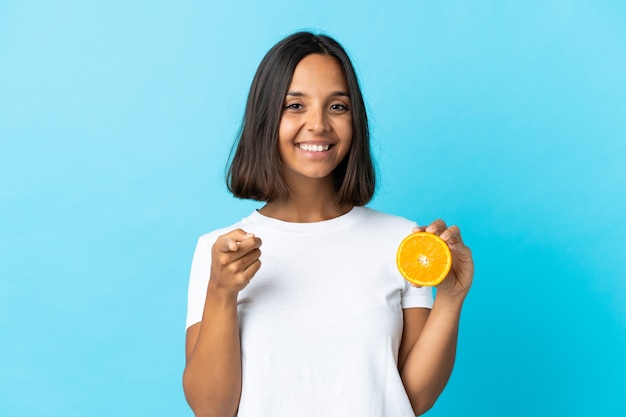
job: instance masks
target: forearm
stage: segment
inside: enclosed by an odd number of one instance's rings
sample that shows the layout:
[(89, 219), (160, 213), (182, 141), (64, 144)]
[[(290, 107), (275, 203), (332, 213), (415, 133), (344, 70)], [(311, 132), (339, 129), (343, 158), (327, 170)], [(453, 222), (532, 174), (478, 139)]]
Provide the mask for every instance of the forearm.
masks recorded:
[(241, 357), (236, 296), (225, 297), (209, 290), (207, 296), (202, 322), (194, 345), (190, 347), (190, 351), (184, 373), (183, 380), (184, 391), (188, 402), (196, 416), (234, 416), (238, 407), (241, 390)]
[(400, 371), (404, 385), (412, 405), (417, 415), (422, 414), (432, 407), (447, 383), (451, 374), (455, 360), (460, 316), (463, 299), (450, 299), (446, 297), (437, 297), (422, 331), (419, 337), (410, 351)]

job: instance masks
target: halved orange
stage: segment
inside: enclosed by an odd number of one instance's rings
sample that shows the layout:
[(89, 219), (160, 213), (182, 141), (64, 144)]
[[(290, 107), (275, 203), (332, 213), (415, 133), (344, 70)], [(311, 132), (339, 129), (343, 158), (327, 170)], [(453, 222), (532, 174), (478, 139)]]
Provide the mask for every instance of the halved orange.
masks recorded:
[(426, 232), (417, 232), (406, 237), (400, 244), (397, 252), (396, 261), (399, 270), (405, 279), (411, 283), (421, 286), (435, 286), (445, 279), (451, 267), (452, 259), (447, 243), (438, 236), (434, 234)]

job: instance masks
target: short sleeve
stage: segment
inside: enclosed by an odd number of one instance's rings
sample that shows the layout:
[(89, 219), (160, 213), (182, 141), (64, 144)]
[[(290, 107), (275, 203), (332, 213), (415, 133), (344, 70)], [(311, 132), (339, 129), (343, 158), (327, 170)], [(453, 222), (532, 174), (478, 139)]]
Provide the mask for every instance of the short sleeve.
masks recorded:
[(433, 291), (431, 287), (423, 287), (417, 288), (406, 281), (404, 290), (402, 291), (401, 300), (401, 304), (403, 309), (410, 308), (432, 308), (433, 302)]
[(194, 254), (191, 267), (188, 291), (188, 300), (187, 311), (186, 328), (201, 321), (205, 302), (208, 283), (210, 275), (211, 259), (211, 248), (212, 244), (209, 239), (208, 235), (204, 235), (198, 240)]

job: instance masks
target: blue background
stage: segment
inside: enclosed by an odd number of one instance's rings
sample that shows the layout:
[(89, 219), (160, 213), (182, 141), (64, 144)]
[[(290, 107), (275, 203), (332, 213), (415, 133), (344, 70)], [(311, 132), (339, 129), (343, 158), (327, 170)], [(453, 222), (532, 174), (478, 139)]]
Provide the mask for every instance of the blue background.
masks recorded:
[(624, 234), (626, 201), (626, 3), (622, 1), (342, 1), (289, 2), (121, 1), (2, 1), (0, 10), (0, 416), (190, 416), (181, 388), (188, 271), (197, 236), (240, 219), (259, 204), (232, 199), (222, 182), (226, 158), (239, 125), (248, 88), (259, 61), (272, 44), (297, 29), (313, 28), (336, 36), (353, 56), (371, 115), (374, 150), (380, 174), (380, 189), (370, 206), (427, 223), (440, 217), (460, 226), (476, 257), (475, 283), (463, 313), (457, 364), (448, 386), (429, 416), (626, 416), (626, 279)]

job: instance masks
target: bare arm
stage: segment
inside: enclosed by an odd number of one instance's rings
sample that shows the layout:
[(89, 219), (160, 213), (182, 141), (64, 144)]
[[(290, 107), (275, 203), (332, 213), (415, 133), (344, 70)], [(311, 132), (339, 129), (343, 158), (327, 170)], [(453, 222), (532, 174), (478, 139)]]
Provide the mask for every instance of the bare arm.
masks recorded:
[(235, 415), (238, 407), (241, 390), (241, 357), (237, 308), (237, 295), (249, 282), (260, 267), (260, 240), (238, 229), (219, 238), (213, 246), (212, 255), (211, 275), (208, 286), (202, 321), (187, 329), (186, 348), (187, 361), (183, 377), (183, 386), (187, 400), (196, 416), (226, 416), (231, 417)]
[[(404, 339), (414, 339), (414, 344), (405, 352), (406, 356), (401, 364), (400, 373), (406, 390), (416, 415), (421, 415), (431, 408), (445, 387), (450, 377), (455, 359), (460, 309), (436, 300), (431, 312), (425, 314), (419, 309), (405, 309), (404, 314), (405, 322), (403, 340), (403, 345), (411, 342), (405, 342)], [(419, 328), (424, 328), (420, 333)]]
[(420, 309), (404, 309), (404, 330), (399, 356), (399, 370), (407, 393), (416, 415), (421, 415), (431, 408), (445, 387), (451, 374), (455, 360), (460, 316), (463, 303), (471, 285), (473, 277), (473, 264), (471, 251), (464, 245), (457, 227), (453, 226), (448, 229), (443, 221), (436, 221), (425, 230), (439, 234), (449, 245), (453, 258), (452, 269), (448, 276), (438, 287), (437, 295), (432, 310)]

